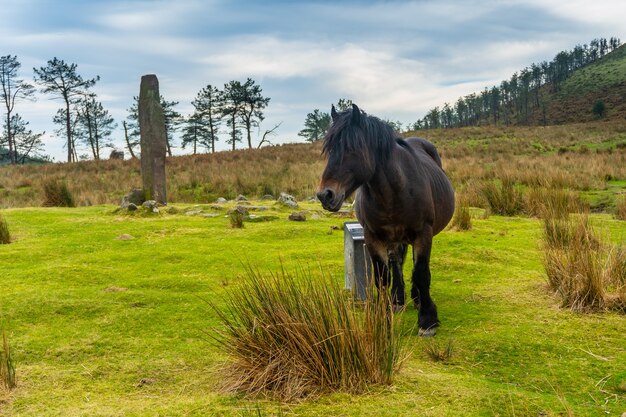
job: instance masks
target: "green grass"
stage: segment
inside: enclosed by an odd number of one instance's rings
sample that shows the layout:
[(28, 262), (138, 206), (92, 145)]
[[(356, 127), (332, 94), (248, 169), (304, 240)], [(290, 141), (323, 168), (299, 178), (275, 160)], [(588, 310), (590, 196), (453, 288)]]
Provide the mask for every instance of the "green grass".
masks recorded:
[[(375, 387), (363, 394), (330, 394), (305, 403), (286, 404), (219, 392), (217, 388), (226, 356), (206, 336), (221, 324), (218, 317), (201, 299), (208, 299), (223, 307), (226, 293), (237, 291), (247, 266), (274, 272), (280, 269), (321, 268), (340, 284), (343, 280), (343, 234), (330, 228), (342, 225), (344, 219), (323, 214), (315, 204), (301, 204), (301, 209), (310, 211), (306, 222), (287, 222), (289, 211), (276, 209), (271, 202), (269, 210), (258, 214), (278, 216), (274, 221), (247, 223), (243, 229), (232, 229), (225, 212), (203, 207), (218, 217), (188, 216), (183, 205), (179, 213), (148, 216), (112, 214), (114, 207), (11, 209), (2, 212), (10, 224), (14, 242), (0, 246), (1, 281), (0, 316), (7, 324), (19, 386), (9, 394), (0, 393), (0, 416), (242, 416), (246, 415), (359, 416), (433, 416), (620, 415), (625, 410), (626, 354), (623, 346), (624, 314), (612, 313), (582, 315), (559, 309), (558, 302), (547, 290), (538, 243), (542, 231), (538, 219), (493, 216), (473, 219), (471, 232), (446, 231), (435, 238), (431, 265), (433, 277), (432, 292), (442, 323), (437, 340), (454, 340), (454, 352), (449, 360), (435, 363), (425, 354), (426, 341), (415, 334), (406, 336), (411, 355), (391, 387)], [(623, 224), (607, 215), (592, 215), (592, 221), (621, 243), (626, 239)], [(401, 320), (407, 333), (415, 330), (417, 313), (410, 307)], [(130, 240), (115, 239), (124, 233), (134, 237)]]

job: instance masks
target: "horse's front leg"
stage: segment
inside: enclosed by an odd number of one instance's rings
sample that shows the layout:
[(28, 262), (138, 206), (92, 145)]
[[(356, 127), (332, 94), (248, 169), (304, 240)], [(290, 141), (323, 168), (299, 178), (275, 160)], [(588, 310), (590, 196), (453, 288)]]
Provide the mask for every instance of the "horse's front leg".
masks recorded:
[(424, 234), (416, 241), (413, 247), (415, 262), (412, 277), (412, 289), (411, 294), (418, 312), (419, 336), (434, 336), (439, 325), (439, 321), (436, 306), (430, 295), (430, 287), (431, 277), (429, 265), (432, 242), (432, 229), (428, 227), (424, 230)]
[(389, 266), (389, 261), (387, 248), (381, 242), (370, 240), (366, 238), (366, 244), (372, 260), (374, 282), (377, 289), (379, 297), (382, 295), (388, 296), (388, 290), (391, 283), (391, 276)]

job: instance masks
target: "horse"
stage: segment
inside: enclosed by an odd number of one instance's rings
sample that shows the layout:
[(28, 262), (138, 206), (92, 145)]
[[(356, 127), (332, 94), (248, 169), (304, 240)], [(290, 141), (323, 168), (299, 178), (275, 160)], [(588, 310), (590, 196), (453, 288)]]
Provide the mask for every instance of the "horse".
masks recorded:
[(390, 125), (373, 116), (368, 115), (353, 104), (351, 109), (338, 113), (333, 105), (331, 112), (332, 123), (323, 140), (322, 154), (328, 159), (316, 194), (324, 209), (337, 212), (346, 199), (356, 192), (353, 206), (359, 223), (363, 226), (365, 243), (373, 262), (374, 281), (380, 295), (389, 288), (392, 278), (391, 297), (395, 311), (403, 309), (405, 302), (405, 286), (402, 272), (408, 246), (412, 245), (413, 261), (411, 297), (418, 312), (419, 336), (434, 336), (440, 323), (436, 306), (430, 295), (431, 274), (429, 265), (433, 237), (446, 227), (453, 215), (455, 207), (455, 197), (453, 188), (442, 167), (441, 159), (434, 145), (426, 140), (415, 137), (404, 139), (397, 134)]

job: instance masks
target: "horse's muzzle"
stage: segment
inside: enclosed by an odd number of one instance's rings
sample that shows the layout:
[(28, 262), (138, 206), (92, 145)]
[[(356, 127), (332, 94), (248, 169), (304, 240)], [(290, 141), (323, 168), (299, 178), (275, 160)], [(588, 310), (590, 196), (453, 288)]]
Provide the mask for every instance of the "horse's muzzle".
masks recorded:
[(340, 209), (345, 198), (343, 193), (336, 193), (333, 189), (329, 188), (325, 188), (317, 193), (317, 197), (321, 203), (324, 209), (334, 212), (338, 211)]

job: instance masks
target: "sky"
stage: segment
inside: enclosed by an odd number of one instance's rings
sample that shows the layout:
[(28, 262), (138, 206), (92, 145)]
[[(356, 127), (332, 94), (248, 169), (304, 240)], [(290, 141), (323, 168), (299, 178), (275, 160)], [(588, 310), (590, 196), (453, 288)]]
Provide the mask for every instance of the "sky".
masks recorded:
[[(253, 79), (271, 100), (265, 111), (265, 119), (253, 136), (257, 143), (262, 132), (281, 123), (272, 144), (304, 141), (298, 134), (308, 113), (316, 109), (327, 112), (341, 98), (351, 99), (369, 114), (406, 124), (414, 123), (430, 109), (500, 82), (531, 63), (552, 59), (557, 53), (599, 37), (626, 39), (626, 2), (622, 0), (537, 0), (463, 1), (457, 0), (380, 1), (198, 0), (147, 1), (88, 0), (2, 0), (0, 7), (0, 55), (16, 55), (22, 65), (20, 77), (32, 82), (34, 68), (44, 67), (53, 56), (78, 65), (77, 72), (84, 78), (102, 77), (93, 90), (119, 124), (112, 137), (118, 150), (124, 147), (121, 123), (127, 116), (133, 97), (138, 95), (141, 75), (157, 74), (164, 99), (179, 101), (177, 110), (185, 116), (193, 111), (191, 103), (200, 89), (210, 84), (219, 88), (231, 80)], [(20, 101), (15, 108), (35, 132), (44, 131), (45, 152), (57, 161), (65, 160), (64, 138), (55, 135), (52, 119), (62, 102), (39, 92), (34, 102)], [(218, 150), (228, 149), (225, 132), (218, 143)], [(189, 153), (178, 146), (175, 153)]]

